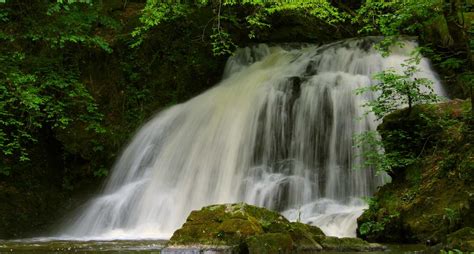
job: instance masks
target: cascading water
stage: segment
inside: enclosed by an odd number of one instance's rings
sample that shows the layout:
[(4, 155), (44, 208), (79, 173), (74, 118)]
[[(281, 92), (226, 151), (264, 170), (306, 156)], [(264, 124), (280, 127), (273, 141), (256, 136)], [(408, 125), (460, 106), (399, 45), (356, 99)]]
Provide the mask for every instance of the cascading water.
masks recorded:
[[(364, 115), (364, 97), (355, 95), (354, 89), (369, 85), (373, 74), (387, 68), (401, 69), (400, 65), (416, 45), (407, 41), (404, 46), (385, 59), (372, 46), (380, 38), (365, 38), (348, 40), (323, 46), (273, 47), (262, 45), (238, 50), (227, 62), (223, 80), (219, 85), (187, 102), (173, 107), (159, 114), (141, 128), (116, 163), (103, 194), (91, 201), (60, 235), (65, 238), (107, 239), (128, 238), (169, 238), (174, 230), (180, 227), (191, 210), (210, 204), (242, 201), (280, 211), (291, 220), (301, 220), (321, 227), (328, 235), (354, 236), (357, 218), (365, 207), (360, 198), (371, 195), (377, 186), (383, 184), (384, 176), (376, 176), (372, 170), (352, 170), (359, 162), (352, 141), (353, 134), (375, 129), (377, 123), (371, 115)], [(426, 60), (422, 59), (419, 75), (435, 81), (435, 90), (441, 91), (440, 85)]]

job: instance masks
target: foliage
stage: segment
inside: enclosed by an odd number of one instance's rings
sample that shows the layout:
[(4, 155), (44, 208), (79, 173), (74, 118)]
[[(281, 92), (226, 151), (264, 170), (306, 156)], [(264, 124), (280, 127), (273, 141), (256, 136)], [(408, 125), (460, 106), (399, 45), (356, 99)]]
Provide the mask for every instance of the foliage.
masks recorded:
[[(131, 47), (136, 47), (140, 45), (146, 37), (149, 30), (164, 22), (168, 22), (182, 18), (190, 18), (197, 9), (202, 8), (211, 8), (215, 14), (215, 17), (209, 21), (212, 25), (212, 32), (208, 37), (213, 47), (213, 53), (216, 55), (223, 55), (230, 54), (236, 46), (229, 31), (231, 27), (239, 28), (246, 27), (249, 38), (254, 39), (260, 31), (270, 28), (270, 18), (274, 15), (282, 13), (295, 13), (296, 15), (312, 17), (323, 22), (333, 25), (343, 21), (349, 16), (341, 12), (327, 0), (319, 0), (273, 1), (246, 0), (242, 1), (230, 0), (203, 0), (195, 2), (173, 3), (161, 0), (148, 0), (140, 18), (142, 25), (136, 28), (132, 35), (137, 38)], [(235, 10), (240, 8), (243, 9), (247, 8), (251, 10), (243, 19), (238, 19)]]
[[(367, 131), (360, 134), (354, 136), (354, 146), (360, 151), (362, 151), (358, 155), (362, 162), (361, 164), (355, 166), (363, 169), (367, 169), (371, 168), (375, 169), (376, 173), (391, 172), (395, 168), (402, 168), (412, 164), (416, 159), (412, 156), (408, 156), (397, 151), (386, 152), (384, 148), (384, 142), (380, 138), (380, 134), (376, 131)], [(400, 132), (395, 133), (391, 133), (391, 135), (398, 134), (400, 137), (404, 135)]]
[(367, 236), (372, 234), (376, 234), (384, 231), (387, 226), (388, 225), (394, 220), (398, 219), (400, 215), (399, 213), (395, 213), (397, 214), (392, 214), (385, 217), (378, 221), (367, 221), (361, 224), (358, 230), (361, 236)]
[(147, 31), (163, 22), (172, 21), (190, 14), (190, 9), (187, 3), (173, 3), (169, 1), (149, 0), (146, 5), (142, 12), (140, 19), (142, 25), (138, 27), (132, 32), (132, 36), (138, 37), (138, 40), (134, 42), (131, 46), (136, 47), (142, 43), (145, 37)]
[[(393, 221), (398, 219), (401, 215), (397, 212), (398, 213), (391, 214), (384, 216), (385, 217), (380, 220), (374, 221), (371, 220), (363, 222), (358, 228), (358, 230), (361, 236), (368, 236), (372, 234), (376, 234), (384, 231), (389, 224)], [(366, 200), (369, 206), (368, 210), (373, 213), (374, 213), (380, 208), (377, 199), (376, 199), (372, 197)]]
[(2, 79), (0, 89), (0, 114), (1, 118), (0, 145), (3, 156), (12, 156), (19, 155), (19, 161), (29, 160), (27, 149), (29, 143), (38, 141), (36, 134), (41, 128), (64, 129), (74, 120), (86, 121), (89, 128), (97, 132), (104, 132), (100, 126), (101, 116), (93, 99), (74, 73), (69, 71), (60, 72), (49, 70), (45, 71), (27, 72), (22, 71), (20, 66), (24, 65), (25, 55), (17, 52), (12, 55), (3, 55), (0, 59), (0, 65), (9, 67), (1, 70)]
[(98, 48), (110, 53), (113, 51), (103, 37), (92, 33), (96, 26), (104, 26), (113, 29), (119, 28), (119, 23), (108, 17), (100, 14), (97, 8), (92, 5), (79, 3), (73, 4), (65, 4), (57, 1), (57, 3), (49, 4), (45, 13), (35, 13), (40, 21), (34, 20), (27, 20), (29, 27), (25, 32), (16, 35), (21, 38), (33, 42), (37, 42), (41, 41), (45, 43), (50, 47), (59, 49), (63, 48), (68, 44), (72, 45), (77, 44), (92, 48)]
[[(356, 90), (356, 94), (371, 93), (375, 94), (375, 98), (365, 103), (364, 106), (368, 108), (367, 114), (372, 112), (378, 120), (395, 111), (407, 105), (406, 116), (410, 115), (414, 106), (420, 104), (437, 102), (439, 100), (432, 88), (433, 82), (427, 78), (417, 77), (418, 70), (417, 65), (420, 61), (421, 57), (417, 53), (415, 56), (406, 60), (402, 66), (404, 69), (402, 74), (398, 73), (393, 69), (385, 70), (373, 76), (378, 82), (370, 86), (362, 88)], [(406, 140), (409, 142), (403, 142), (400, 146), (410, 145), (412, 142), (408, 140), (411, 136), (403, 130), (393, 130), (385, 134), (385, 142), (381, 141), (377, 132), (373, 131), (369, 131), (355, 136), (355, 146), (359, 148), (362, 165), (358, 165), (367, 168), (375, 168), (376, 172), (390, 172), (396, 168), (403, 168), (415, 162), (417, 157), (413, 154), (400, 152), (400, 149), (393, 149), (387, 152), (385, 148), (389, 142), (386, 140)], [(424, 134), (420, 132), (419, 137), (424, 138)], [(428, 117), (426, 120), (431, 121)]]
[(383, 52), (388, 53), (390, 46), (397, 43), (399, 37), (404, 34), (415, 35), (423, 29), (424, 24), (429, 23), (436, 19), (438, 16), (443, 15), (443, 1), (437, 0), (416, 0), (396, 1), (370, 0), (364, 3), (357, 11), (352, 21), (361, 25), (358, 33), (365, 34), (371, 34), (378, 33), (385, 36), (384, 40), (378, 45)]
[[(417, 0), (395, 1), (369, 0), (357, 10), (357, 16), (354, 17), (354, 21), (364, 24), (359, 33), (372, 33), (377, 31), (386, 36), (393, 36), (402, 33), (412, 33), (418, 31), (422, 28), (423, 23), (432, 19), (437, 15), (442, 15), (443, 1), (434, 0)], [(416, 20), (417, 22), (412, 22)]]
[(449, 208), (446, 208), (444, 209), (445, 213), (443, 216), (443, 217), (447, 222), (448, 225), (447, 226), (449, 230), (451, 230), (456, 229), (456, 225), (460, 222), (461, 218), (461, 216), (458, 210)]
[(453, 57), (449, 58), (448, 58), (440, 63), (440, 67), (451, 70), (456, 70), (463, 66), (466, 62), (465, 60)]
[[(247, 25), (249, 29), (249, 38), (255, 38), (258, 31), (271, 27), (270, 20), (272, 15), (284, 13), (295, 13), (298, 15), (312, 17), (332, 25), (345, 21), (349, 16), (343, 12), (341, 12), (328, 1), (326, 0), (301, 0), (297, 1), (290, 1), (286, 2), (278, 1), (247, 1), (250, 3), (259, 7), (256, 12), (246, 17)], [(235, 1), (230, 1), (232, 5), (236, 5)]]
[(355, 92), (358, 94), (369, 92), (375, 92), (377, 95), (375, 99), (367, 102), (364, 106), (369, 108), (379, 120), (386, 115), (406, 105), (408, 109), (407, 113), (410, 114), (413, 106), (419, 104), (436, 102), (440, 99), (434, 94), (432, 87), (433, 82), (426, 78), (415, 77), (419, 70), (416, 65), (421, 61), (419, 57), (407, 59), (402, 66), (404, 69), (402, 74), (397, 73), (395, 70), (391, 69), (382, 71), (374, 76), (378, 82), (371, 86), (359, 89)]
[[(463, 123), (449, 115), (440, 115), (433, 109), (432, 105), (417, 105), (412, 114), (408, 114), (408, 109), (400, 110), (391, 114), (385, 118), (383, 123), (379, 126), (378, 131), (368, 131), (354, 136), (354, 143), (359, 152), (361, 164), (356, 166), (365, 169), (372, 168), (379, 172), (387, 172), (392, 175), (395, 171), (404, 169), (418, 162), (420, 158), (430, 146), (436, 145), (439, 141), (434, 138), (438, 133), (446, 129), (460, 129)], [(446, 146), (456, 142), (456, 136), (447, 136), (443, 141)], [(446, 162), (440, 164), (448, 166), (453, 163)], [(383, 139), (379, 136), (382, 135)]]
[(230, 55), (236, 47), (236, 46), (233, 42), (229, 33), (219, 28), (213, 28), (213, 32), (210, 36), (212, 47), (213, 54), (217, 56), (220, 55)]
[[(34, 10), (25, 7), (23, 2), (2, 8), (0, 18), (2, 24), (6, 29), (1, 33), (0, 80), (0, 153), (2, 174), (7, 175), (11, 173), (9, 165), (30, 160), (29, 147), (40, 140), (45, 129), (55, 131), (67, 128), (73, 123), (82, 126), (85, 131), (97, 135), (106, 132), (102, 125), (103, 117), (93, 97), (81, 81), (80, 72), (80, 62), (71, 55), (73, 51), (81, 47), (100, 50), (109, 53), (113, 51), (104, 38), (93, 32), (98, 25), (117, 30), (118, 23), (108, 18), (99, 15), (98, 9), (92, 5), (80, 3), (71, 4), (59, 2), (47, 4), (37, 2), (33, 3)], [(26, 10), (31, 10), (30, 14), (21, 12)], [(17, 22), (19, 18), (23, 18), (21, 22)]]
[[(402, 158), (414, 158), (414, 163), (394, 170), (389, 173), (392, 177), (392, 182), (381, 187), (369, 204), (369, 208), (359, 220), (359, 227), (366, 223), (362, 231), (368, 232), (368, 228), (381, 228), (376, 225), (385, 224), (383, 231), (373, 232), (363, 237), (376, 241), (419, 241), (436, 238), (442, 241), (448, 233), (458, 229), (463, 226), (465, 221), (469, 221), (471, 210), (464, 205), (472, 196), (471, 188), (473, 179), (472, 170), (473, 161), (472, 136), (472, 125), (468, 121), (470, 101), (454, 100), (434, 105), (416, 105), (408, 118), (403, 110), (395, 112), (385, 117), (383, 122), (378, 129), (383, 137), (384, 147), (388, 153), (395, 151), (401, 154)], [(400, 211), (399, 219), (387, 223), (383, 219)]]
[(384, 39), (377, 45), (385, 55), (389, 54), (392, 45), (398, 44), (398, 37), (405, 35), (411, 35), (416, 36), (422, 39), (427, 39), (426, 36), (427, 27), (434, 27), (440, 29), (440, 27), (445, 27), (440, 37), (449, 44), (437, 49), (434, 45), (430, 45), (432, 52), (436, 52), (436, 58), (432, 58), (436, 64), (440, 67), (442, 72), (451, 72), (449, 75), (457, 76), (462, 83), (463, 95), (471, 98), (471, 114), (474, 115), (474, 86), (472, 82), (466, 80), (461, 76), (469, 76), (473, 71), (474, 66), (473, 59), (474, 41), (473, 37), (474, 31), (473, 21), (464, 14), (468, 13), (472, 13), (473, 7), (472, 3), (468, 1), (460, 1), (452, 0), (448, 1), (434, 0), (414, 0), (396, 1), (370, 0), (364, 2), (351, 20), (361, 26), (358, 33), (365, 34), (379, 34), (384, 36)]
[(362, 223), (358, 230), (361, 235), (367, 235), (373, 233), (382, 232), (384, 229), (384, 224), (380, 222), (377, 222), (370, 221)]
[(464, 84), (466, 89), (470, 95), (471, 103), (471, 118), (473, 118), (474, 120), (474, 71), (470, 70), (469, 70), (459, 74), (459, 80)]

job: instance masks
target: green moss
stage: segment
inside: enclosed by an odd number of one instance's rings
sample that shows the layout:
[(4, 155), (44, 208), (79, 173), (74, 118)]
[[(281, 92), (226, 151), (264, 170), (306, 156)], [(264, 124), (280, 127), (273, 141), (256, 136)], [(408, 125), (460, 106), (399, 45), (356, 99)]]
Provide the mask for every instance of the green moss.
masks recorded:
[(232, 204), (216, 205), (205, 207), (198, 211), (192, 211), (183, 227), (175, 232), (169, 242), (170, 245), (196, 244), (213, 245), (238, 245), (243, 243), (248, 237), (263, 234), (265, 225), (284, 225), (290, 223), (284, 217), (275, 212), (242, 203)]
[(239, 237), (247, 237), (252, 235), (259, 234), (263, 233), (263, 230), (259, 224), (251, 217), (250, 216), (247, 220), (241, 219), (229, 219), (224, 221), (220, 224), (218, 228), (219, 232), (222, 232), (226, 234), (234, 234), (238, 236)]
[(291, 237), (287, 234), (281, 233), (267, 233), (259, 235), (250, 237), (246, 242), (248, 247), (249, 254), (262, 254), (283, 253), (293, 253), (293, 241)]

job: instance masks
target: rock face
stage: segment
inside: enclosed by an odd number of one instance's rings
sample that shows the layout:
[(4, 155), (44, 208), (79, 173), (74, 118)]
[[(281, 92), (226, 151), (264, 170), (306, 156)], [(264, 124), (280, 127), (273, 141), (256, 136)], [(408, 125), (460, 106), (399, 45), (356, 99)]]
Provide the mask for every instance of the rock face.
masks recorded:
[(368, 243), (360, 239), (327, 237), (319, 228), (298, 222), (290, 222), (280, 214), (266, 209), (242, 203), (207, 206), (198, 211), (192, 211), (184, 225), (173, 234), (164, 253), (172, 253), (183, 249), (216, 251), (223, 253), (287, 253), (314, 252), (323, 250), (352, 251), (368, 251), (385, 249), (382, 245)]
[(380, 242), (415, 242), (428, 243), (433, 245), (446, 242), (448, 235), (464, 227), (474, 227), (474, 129), (470, 117), (470, 111), (469, 101), (456, 100), (435, 105), (421, 105), (414, 108), (408, 117), (403, 110), (394, 113), (384, 118), (384, 122), (379, 128), (387, 152), (405, 153), (415, 159), (410, 165), (394, 169), (390, 174), (392, 178), (392, 182), (380, 188), (369, 203), (369, 207), (358, 220), (358, 233), (363, 239)]

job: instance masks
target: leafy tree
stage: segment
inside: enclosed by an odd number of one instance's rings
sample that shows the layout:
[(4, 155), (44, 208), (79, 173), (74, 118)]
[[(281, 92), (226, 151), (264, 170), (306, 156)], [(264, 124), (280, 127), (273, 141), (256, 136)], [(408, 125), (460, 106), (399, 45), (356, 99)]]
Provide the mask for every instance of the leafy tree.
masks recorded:
[(80, 83), (74, 73), (69, 71), (59, 72), (53, 71), (28, 73), (20, 70), (19, 65), (24, 64), (25, 54), (17, 53), (11, 56), (0, 56), (0, 63), (4, 66), (10, 66), (5, 70), (0, 71), (2, 77), (0, 89), (0, 144), (3, 156), (12, 156), (19, 155), (18, 160), (23, 161), (29, 160), (27, 149), (29, 143), (37, 141), (36, 133), (40, 129), (46, 127), (56, 129), (64, 129), (73, 121), (80, 120), (88, 123), (90, 128), (97, 132), (104, 131), (100, 126), (101, 116), (93, 99), (82, 83)]
[[(377, 174), (385, 172), (390, 172), (392, 168), (397, 161), (397, 156), (392, 156), (388, 154), (384, 151), (383, 143), (377, 131), (367, 131), (360, 134), (354, 135), (354, 147), (358, 149), (361, 153), (356, 155), (361, 159), (361, 165), (356, 165), (357, 169), (374, 169)], [(395, 161), (391, 158), (394, 157)]]
[[(373, 113), (379, 120), (398, 109), (407, 106), (406, 116), (410, 115), (414, 105), (437, 102), (439, 99), (432, 89), (432, 81), (426, 78), (415, 77), (418, 71), (417, 65), (421, 58), (417, 55), (407, 60), (401, 65), (404, 68), (403, 73), (398, 73), (392, 69), (385, 70), (379, 73), (375, 74), (374, 78), (377, 82), (370, 86), (356, 90), (357, 94), (371, 93), (375, 94), (375, 98), (364, 104), (368, 109), (367, 113)], [(377, 172), (389, 172), (396, 168), (402, 168), (411, 164), (416, 161), (416, 157), (412, 154), (403, 154), (397, 151), (385, 151), (385, 144), (380, 138), (379, 134), (375, 131), (368, 131), (354, 137), (355, 147), (359, 149), (362, 163), (359, 167), (370, 168), (375, 168)], [(386, 135), (389, 140), (406, 140), (409, 136), (401, 131), (392, 131)], [(399, 144), (402, 146), (408, 144)]]
[(364, 106), (368, 107), (375, 115), (378, 119), (382, 119), (386, 115), (404, 106), (408, 106), (407, 114), (410, 114), (413, 106), (417, 104), (437, 102), (439, 100), (432, 88), (433, 82), (426, 78), (420, 78), (415, 76), (419, 70), (416, 65), (420, 62), (420, 57), (415, 57), (407, 60), (402, 66), (404, 69), (402, 74), (398, 73), (393, 69), (388, 69), (376, 74), (374, 77), (378, 82), (370, 86), (356, 90), (356, 94), (371, 92), (376, 94), (376, 98), (366, 103)]
[(97, 8), (93, 4), (77, 3), (70, 4), (60, 1), (46, 4), (40, 1), (34, 1), (30, 3), (14, 2), (0, 6), (0, 22), (4, 29), (0, 33), (0, 163), (1, 173), (5, 175), (10, 174), (9, 166), (30, 160), (29, 149), (31, 145), (37, 143), (44, 130), (60, 131), (74, 124), (82, 126), (85, 131), (98, 136), (106, 130), (101, 126), (103, 117), (93, 97), (81, 81), (80, 75), (81, 61), (72, 53), (83, 47), (110, 53), (112, 50), (104, 38), (93, 32), (98, 24), (115, 29), (118, 23), (99, 15)]
[[(378, 34), (383, 35), (384, 39), (378, 46), (384, 54), (389, 54), (389, 46), (399, 43), (399, 37), (405, 35), (413, 35), (423, 39), (425, 35), (426, 28), (430, 26), (439, 27), (446, 27), (441, 39), (446, 41), (449, 45), (449, 48), (444, 47), (437, 49), (435, 45), (425, 45), (431, 53), (432, 58), (441, 68), (450, 71), (454, 66), (457, 79), (463, 83), (465, 87), (465, 94), (471, 98), (471, 112), (474, 116), (474, 85), (470, 78), (474, 70), (473, 56), (474, 44), (473, 33), (474, 35), (474, 27), (472, 23), (465, 13), (472, 12), (474, 6), (470, 1), (462, 0), (450, 0), (446, 1), (436, 0), (410, 0), (398, 1), (368, 0), (354, 13), (352, 21), (361, 26), (358, 33), (367, 35)], [(454, 42), (451, 34), (457, 34)]]
[[(136, 28), (132, 34), (136, 38), (136, 42), (131, 47), (138, 47), (146, 37), (149, 30), (163, 22), (167, 22), (182, 18), (190, 18), (195, 10), (201, 8), (212, 8), (216, 15), (208, 22), (212, 24), (212, 32), (209, 38), (213, 47), (213, 54), (218, 55), (230, 54), (236, 46), (229, 31), (230, 27), (244, 28), (248, 30), (248, 35), (251, 39), (256, 38), (257, 34), (262, 31), (271, 27), (269, 20), (273, 15), (290, 12), (298, 15), (311, 17), (332, 25), (342, 22), (348, 18), (348, 15), (341, 11), (326, 0), (311, 0), (279, 1), (273, 0), (269, 1), (251, 0), (238, 1), (236, 0), (202, 0), (194, 2), (185, 2), (173, 3), (163, 0), (148, 0), (140, 19), (142, 25)], [(247, 11), (241, 11), (247, 13), (243, 19), (237, 17), (236, 13), (232, 11), (239, 8)]]

